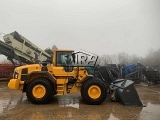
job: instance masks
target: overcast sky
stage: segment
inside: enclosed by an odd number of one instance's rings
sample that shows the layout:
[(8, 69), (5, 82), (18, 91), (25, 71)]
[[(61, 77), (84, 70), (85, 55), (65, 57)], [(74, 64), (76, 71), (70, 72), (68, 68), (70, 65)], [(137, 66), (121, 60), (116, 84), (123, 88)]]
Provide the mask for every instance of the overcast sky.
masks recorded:
[(116, 54), (120, 52), (124, 52), (130, 54), (130, 55), (135, 54), (139, 56), (144, 56), (152, 47), (155, 51), (160, 48), (160, 0), (0, 0), (0, 32), (7, 34), (16, 31), (25, 37), (38, 46), (42, 49), (50, 47), (50, 48), (55, 44), (58, 48), (65, 49), (74, 49), (72, 50), (82, 49), (94, 53), (98, 55), (109, 54)]

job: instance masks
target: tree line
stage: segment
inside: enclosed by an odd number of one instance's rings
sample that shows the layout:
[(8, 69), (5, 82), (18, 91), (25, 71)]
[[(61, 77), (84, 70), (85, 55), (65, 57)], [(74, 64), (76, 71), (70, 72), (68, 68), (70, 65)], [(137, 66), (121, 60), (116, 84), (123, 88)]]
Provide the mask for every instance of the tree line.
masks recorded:
[(160, 49), (156, 50), (150, 49), (146, 55), (144, 56), (146, 57), (140, 57), (135, 54), (131, 55), (128, 54), (124, 52), (116, 54), (110, 55), (105, 54), (99, 57), (99, 62), (98, 60), (99, 65), (115, 64), (126, 64), (124, 65), (131, 64), (135, 64), (140, 63), (146, 66), (149, 66), (160, 65)]

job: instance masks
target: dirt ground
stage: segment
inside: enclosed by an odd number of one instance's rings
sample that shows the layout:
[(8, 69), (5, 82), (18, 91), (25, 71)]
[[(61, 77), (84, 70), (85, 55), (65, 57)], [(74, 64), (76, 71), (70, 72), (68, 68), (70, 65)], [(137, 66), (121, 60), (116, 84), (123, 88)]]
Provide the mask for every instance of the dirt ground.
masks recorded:
[(7, 86), (7, 82), (5, 81), (1, 81), (0, 84), (0, 120), (160, 120), (160, 85), (154, 85), (150, 86), (142, 85), (135, 85), (140, 98), (145, 107), (137, 106), (125, 106), (122, 104), (117, 102), (113, 102), (108, 99), (102, 104), (100, 105), (88, 105), (84, 103), (80, 95), (80, 93), (65, 95), (66, 96), (55, 96), (55, 97), (51, 103), (44, 105), (35, 105), (29, 102), (27, 99), (25, 94), (15, 90), (10, 90)]

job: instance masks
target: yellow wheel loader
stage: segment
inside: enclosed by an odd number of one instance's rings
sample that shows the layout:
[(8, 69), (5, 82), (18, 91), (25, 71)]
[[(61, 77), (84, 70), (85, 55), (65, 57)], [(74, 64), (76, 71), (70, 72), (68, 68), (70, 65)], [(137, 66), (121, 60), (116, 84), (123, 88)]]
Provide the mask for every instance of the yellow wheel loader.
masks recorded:
[(48, 62), (43, 62), (39, 64), (23, 65), (25, 66), (16, 67), (14, 71), (13, 78), (9, 81), (8, 86), (11, 89), (19, 90), (26, 93), (28, 100), (35, 104), (45, 104), (49, 102), (56, 95), (62, 95), (70, 93), (81, 92), (81, 95), (85, 103), (95, 105), (101, 104), (106, 99), (107, 93), (107, 87), (105, 83), (101, 80), (89, 74), (87, 70), (86, 71), (85, 66), (93, 67), (96, 63), (98, 56), (83, 51), (61, 50), (55, 49), (53, 52), (53, 56), (52, 61)]

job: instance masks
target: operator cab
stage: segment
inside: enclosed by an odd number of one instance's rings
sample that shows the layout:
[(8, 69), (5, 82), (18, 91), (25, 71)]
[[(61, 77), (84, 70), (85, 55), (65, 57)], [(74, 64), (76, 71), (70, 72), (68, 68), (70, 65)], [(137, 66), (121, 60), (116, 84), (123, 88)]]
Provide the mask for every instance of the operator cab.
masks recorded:
[(65, 71), (68, 72), (72, 72), (74, 67), (94, 67), (96, 64), (98, 57), (98, 56), (91, 53), (84, 51), (82, 51), (78, 50), (80, 51), (64, 50), (60, 50), (56, 49), (55, 51), (54, 49), (53, 65), (59, 67), (64, 67)]
[(55, 60), (54, 58), (55, 63), (54, 61), (55, 64), (54, 65), (58, 67), (64, 67), (65, 71), (68, 72), (72, 72), (73, 71), (74, 63), (74, 57), (73, 53), (72, 55), (73, 51), (63, 50), (55, 50), (54, 55)]

